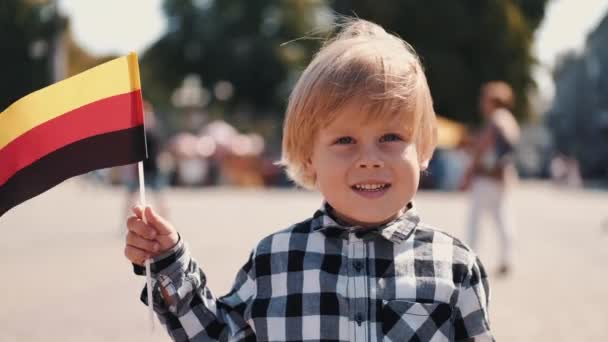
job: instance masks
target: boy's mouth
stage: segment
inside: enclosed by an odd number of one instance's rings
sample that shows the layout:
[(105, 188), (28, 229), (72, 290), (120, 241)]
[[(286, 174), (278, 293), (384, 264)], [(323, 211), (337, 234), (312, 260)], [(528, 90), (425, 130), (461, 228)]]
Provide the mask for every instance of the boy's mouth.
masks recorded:
[(353, 190), (362, 195), (379, 195), (385, 192), (391, 185), (390, 183), (378, 182), (368, 182), (364, 183), (360, 183), (350, 186)]
[(363, 191), (376, 191), (384, 189), (391, 186), (387, 183), (364, 183), (362, 184), (356, 184), (352, 186), (353, 189)]

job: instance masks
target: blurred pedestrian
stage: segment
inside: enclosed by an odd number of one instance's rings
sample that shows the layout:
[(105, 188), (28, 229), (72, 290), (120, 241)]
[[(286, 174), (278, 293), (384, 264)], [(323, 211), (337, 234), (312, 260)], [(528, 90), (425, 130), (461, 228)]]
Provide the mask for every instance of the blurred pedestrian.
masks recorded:
[(507, 83), (500, 81), (491, 81), (482, 86), (480, 96), (480, 112), (484, 119), (484, 125), (477, 139), (473, 142), (471, 163), (463, 179), (462, 189), (470, 190), (471, 196), (471, 206), (468, 221), (467, 241), (472, 250), (477, 250), (478, 246), (480, 218), (485, 214), (489, 214), (493, 220), (498, 230), (500, 241), (499, 268), (498, 273), (505, 276), (510, 270), (512, 265), (513, 236), (512, 215), (508, 209), (508, 199), (509, 188), (518, 177), (514, 165), (514, 152), (520, 136), (520, 130), (517, 122), (511, 112), (514, 102), (514, 97), (512, 89)]
[(570, 187), (577, 188), (582, 186), (582, 178), (580, 174), (580, 170), (578, 161), (572, 157), (562, 153), (557, 153), (551, 160), (549, 167), (551, 178), (555, 184)]

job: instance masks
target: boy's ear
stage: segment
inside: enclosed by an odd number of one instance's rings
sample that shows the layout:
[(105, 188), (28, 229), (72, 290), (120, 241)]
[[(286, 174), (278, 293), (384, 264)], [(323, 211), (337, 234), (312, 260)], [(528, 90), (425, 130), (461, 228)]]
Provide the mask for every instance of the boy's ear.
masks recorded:
[(309, 157), (304, 161), (304, 165), (305, 171), (307, 174), (307, 176), (314, 176), (315, 172), (313, 167), (311, 158)]
[(316, 174), (315, 170), (313, 166), (312, 160), (311, 158), (307, 158), (304, 163), (304, 170), (308, 178), (316, 179)]

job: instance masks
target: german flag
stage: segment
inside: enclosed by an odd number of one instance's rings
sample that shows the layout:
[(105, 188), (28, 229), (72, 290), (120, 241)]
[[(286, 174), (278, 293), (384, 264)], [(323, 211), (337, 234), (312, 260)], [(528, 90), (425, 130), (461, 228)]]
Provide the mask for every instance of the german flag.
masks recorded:
[(0, 216), (17, 205), (36, 196), (71, 177), (97, 169), (132, 163), (145, 159), (146, 153), (142, 99), (137, 56), (133, 54), (115, 59), (67, 79), (32, 93), (18, 100), (0, 114)]

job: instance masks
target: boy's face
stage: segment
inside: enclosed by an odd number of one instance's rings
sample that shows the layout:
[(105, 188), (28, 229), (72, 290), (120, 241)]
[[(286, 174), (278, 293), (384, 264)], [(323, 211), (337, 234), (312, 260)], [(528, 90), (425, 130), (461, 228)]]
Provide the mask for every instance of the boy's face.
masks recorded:
[(356, 225), (373, 225), (388, 221), (398, 216), (415, 194), (419, 183), (420, 167), (415, 145), (405, 141), (406, 129), (397, 118), (388, 121), (365, 123), (355, 106), (350, 106), (328, 126), (320, 129), (317, 133), (308, 171), (316, 176), (317, 186), (327, 202), (335, 209), (337, 217)]

